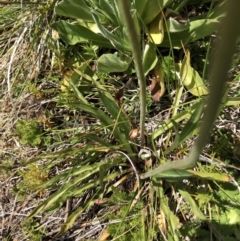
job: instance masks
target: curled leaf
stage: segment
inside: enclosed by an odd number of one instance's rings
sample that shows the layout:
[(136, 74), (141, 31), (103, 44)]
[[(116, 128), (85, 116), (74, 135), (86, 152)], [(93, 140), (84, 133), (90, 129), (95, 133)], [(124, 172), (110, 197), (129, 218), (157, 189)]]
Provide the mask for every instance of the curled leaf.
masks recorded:
[(160, 63), (159, 60), (154, 69), (154, 75), (155, 75), (152, 79), (151, 88), (150, 86), (151, 93), (152, 100), (156, 102), (160, 100), (160, 99), (163, 95), (165, 91), (165, 87), (164, 80), (163, 72), (162, 72)]
[(143, 66), (145, 77), (149, 72), (149, 71), (153, 69), (156, 64), (158, 60), (156, 53), (156, 50), (154, 44), (150, 42), (151, 43), (146, 44), (144, 48), (143, 59)]
[(167, 29), (168, 31), (173, 33), (176, 32), (181, 32), (190, 28), (190, 23), (189, 19), (185, 19), (177, 12), (170, 9), (167, 9), (165, 15), (166, 19), (167, 19), (166, 23), (167, 25)]
[(157, 16), (149, 25), (149, 33), (151, 37), (151, 39), (154, 43), (159, 45), (160, 44), (162, 43), (164, 37), (163, 20), (163, 14), (160, 12)]
[(202, 79), (199, 75), (197, 71), (191, 67), (190, 60), (190, 53), (187, 49), (185, 55), (183, 62), (180, 65), (179, 63), (180, 70), (180, 74), (182, 81), (183, 85), (186, 87), (189, 92), (195, 96), (199, 96), (206, 95), (209, 93), (208, 89), (204, 84)]

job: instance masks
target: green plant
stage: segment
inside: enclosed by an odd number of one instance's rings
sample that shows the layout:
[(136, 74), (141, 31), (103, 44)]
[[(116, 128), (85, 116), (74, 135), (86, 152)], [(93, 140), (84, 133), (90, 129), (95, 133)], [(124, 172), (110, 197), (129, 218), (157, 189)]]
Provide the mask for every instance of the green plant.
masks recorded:
[(28, 144), (33, 146), (37, 146), (41, 144), (43, 131), (40, 128), (38, 124), (35, 120), (31, 120), (27, 121), (19, 120), (16, 126), (16, 128), (15, 132), (20, 138), (20, 142), (25, 145)]
[[(208, 89), (201, 75), (191, 66), (189, 44), (215, 31), (219, 24), (219, 20), (226, 12), (218, 8), (224, 2), (211, 3), (207, 13), (187, 19), (184, 24), (177, 20), (183, 12), (183, 6), (180, 2), (172, 1), (132, 1), (130, 12), (133, 18), (142, 49), (141, 61), (143, 66), (144, 76), (148, 76), (152, 69), (159, 85), (157, 88), (158, 100), (163, 96), (164, 83), (163, 72), (167, 73), (168, 82), (172, 76), (179, 78), (173, 85), (176, 93), (170, 111), (172, 117), (165, 121), (161, 121), (151, 135), (147, 132), (147, 140), (146, 148), (139, 151), (138, 139), (133, 141), (133, 134), (138, 134), (138, 123), (133, 123), (128, 110), (132, 107), (131, 98), (122, 100), (124, 96), (121, 92), (118, 85), (113, 85), (111, 81), (117, 82), (122, 87), (124, 86), (119, 79), (125, 74), (134, 73), (128, 35), (116, 1), (112, 4), (108, 1), (72, 1), (64, 0), (57, 5), (56, 13), (71, 19), (57, 21), (52, 26), (59, 34), (60, 38), (66, 43), (61, 46), (80, 44), (80, 48), (69, 47), (72, 57), (67, 66), (72, 69), (63, 81), (64, 87), (58, 101), (58, 106), (64, 108), (78, 112), (85, 124), (74, 129), (74, 137), (69, 137), (64, 141), (75, 145), (53, 152), (40, 155), (33, 159), (29, 163), (42, 159), (51, 160), (52, 165), (64, 165), (70, 163), (71, 168), (63, 171), (35, 188), (57, 190), (31, 212), (30, 218), (42, 212), (52, 212), (59, 208), (69, 199), (73, 197), (80, 197), (85, 201), (69, 215), (56, 236), (59, 236), (73, 226), (78, 217), (94, 206), (97, 201), (117, 193), (114, 189), (121, 183), (122, 177), (128, 178), (128, 173), (133, 170), (136, 177), (136, 184), (135, 195), (140, 197), (145, 186), (138, 178), (138, 170), (142, 171), (139, 161), (145, 161), (147, 167), (151, 167), (151, 163), (167, 160), (169, 153), (175, 156), (179, 150), (181, 156), (185, 155), (186, 141), (199, 133), (200, 119), (204, 105), (204, 100), (202, 96), (208, 94)], [(160, 236), (166, 240), (180, 240), (181, 235), (190, 236), (192, 231), (190, 225), (183, 231), (178, 228), (193, 221), (195, 225), (205, 222), (211, 221), (209, 217), (213, 214), (210, 206), (206, 216), (203, 211), (207, 206), (207, 201), (211, 200), (210, 205), (216, 205), (216, 200), (206, 193), (211, 192), (216, 181), (229, 182), (231, 179), (229, 174), (212, 165), (208, 166), (199, 164), (196, 170), (178, 170), (190, 168), (195, 162), (202, 147), (198, 147), (193, 159), (189, 158), (186, 162), (168, 163), (140, 176), (144, 178), (157, 174), (157, 178), (152, 178), (147, 190), (144, 194), (144, 201), (150, 204), (143, 207), (141, 202), (141, 224), (149, 225), (134, 226), (136, 222), (132, 222), (134, 233), (139, 227), (142, 240), (156, 240)], [(222, 106), (239, 104), (239, 99), (227, 98), (228, 88), (224, 95), (224, 103), (213, 112), (214, 119)], [(173, 49), (183, 47), (183, 56), (180, 63), (174, 60)], [(155, 146), (158, 139), (166, 131), (168, 138), (164, 147)], [(181, 104), (184, 89), (193, 96), (197, 96), (187, 103)], [(170, 54), (166, 57), (161, 57), (161, 47), (167, 47)], [(126, 208), (121, 208), (118, 214), (126, 217), (129, 213)], [(121, 230), (121, 227), (113, 226), (111, 233), (113, 237), (116, 230)], [(162, 11), (165, 7), (174, 8), (173, 12), (166, 12)], [(192, 181), (186, 185), (181, 181), (186, 178)], [(174, 200), (165, 193), (170, 189)], [(136, 232), (131, 235), (127, 232), (126, 237), (136, 237)], [(203, 194), (199, 194), (198, 187), (202, 185)], [(234, 199), (234, 205), (239, 208), (239, 201)], [(162, 26), (155, 34), (156, 24)], [(192, 219), (185, 218), (189, 212)], [(218, 236), (218, 231), (214, 230), (214, 235)], [(216, 190), (215, 194), (219, 197), (220, 193)], [(170, 83), (165, 87), (170, 90)], [(139, 98), (146, 98), (141, 93)], [(166, 69), (162, 72), (161, 66)], [(127, 226), (123, 225), (124, 232)], [(127, 200), (128, 206), (131, 201)], [(176, 208), (179, 204), (180, 209)], [(159, 219), (163, 220), (162, 224)]]
[[(141, 230), (145, 228), (143, 224), (140, 220), (142, 219), (142, 215), (143, 201), (136, 202), (133, 206), (134, 200), (134, 193), (126, 193), (122, 192), (117, 189), (113, 189), (113, 194), (109, 201), (109, 206), (113, 205), (114, 206), (118, 205), (118, 210), (113, 214), (111, 213), (107, 214), (107, 218), (109, 221), (110, 225), (108, 225), (107, 230), (110, 236), (114, 239), (123, 241), (124, 240), (141, 240), (144, 238)], [(131, 202), (126, 201), (131, 199)], [(118, 225), (115, 224), (118, 223)]]
[[(36, 188), (40, 185), (44, 183), (48, 180), (48, 171), (45, 167), (41, 166), (38, 166), (34, 164), (31, 164), (27, 166), (27, 170), (20, 170), (19, 173), (20, 177), (21, 175), (22, 180), (17, 186), (15, 192), (17, 192), (21, 195), (23, 196), (27, 194), (29, 192), (36, 191)], [(37, 191), (40, 195), (41, 196), (44, 191), (44, 189), (38, 189)]]
[[(154, 71), (161, 88), (159, 95), (162, 96), (164, 92), (164, 82), (161, 70), (161, 57), (157, 52), (157, 45), (163, 47), (178, 48), (209, 35), (217, 29), (220, 19), (225, 15), (220, 7), (223, 3), (215, 4), (212, 3), (209, 12), (205, 15), (184, 19), (181, 15), (183, 5), (170, 0), (166, 1), (155, 0), (155, 1), (137, 1), (132, 1), (131, 7), (131, 11), (136, 28), (137, 34), (135, 41), (139, 40), (143, 50), (142, 58), (144, 74), (146, 77), (150, 70), (154, 69)], [(131, 42), (128, 37), (127, 30), (123, 23), (119, 10), (115, 0), (113, 5), (108, 1), (90, 1), (89, 5), (83, 1), (78, 2), (63, 0), (56, 8), (56, 13), (68, 17), (73, 20), (69, 21), (62, 20), (53, 24), (52, 27), (67, 44), (73, 44), (90, 42), (98, 47), (106, 47), (117, 50), (117, 53), (109, 53), (101, 55), (97, 60), (97, 68), (99, 72), (123, 72), (127, 70), (131, 62), (130, 50)], [(200, 89), (205, 88), (202, 80), (199, 76), (193, 77), (188, 73), (187, 80), (182, 82), (189, 91), (194, 91), (195, 88)], [(188, 59), (188, 63), (183, 63), (183, 70), (186, 66), (191, 69)], [(195, 95), (202, 95), (207, 92), (195, 91)], [(140, 39), (141, 33), (144, 33), (149, 37)], [(141, 95), (145, 100), (144, 93), (142, 90)], [(80, 15), (76, 9), (82, 10)], [(141, 121), (145, 122), (142, 115)], [(167, 11), (162, 10), (167, 7)], [(138, 56), (139, 61), (142, 57)], [(75, 17), (78, 21), (74, 21)], [(197, 72), (193, 70), (195, 75)], [(185, 20), (182, 23), (181, 19)]]
[[(230, 67), (231, 60), (235, 51), (235, 44), (239, 36), (239, 31), (234, 31), (230, 36), (229, 26), (234, 26), (237, 22), (237, 12), (235, 12), (235, 4), (229, 4), (227, 10), (227, 14), (229, 17), (225, 21), (223, 26), (222, 35), (222, 39), (219, 43), (217, 47), (216, 59), (221, 59), (225, 58), (227, 62), (223, 61), (216, 61), (214, 65), (211, 73), (210, 86), (210, 94), (207, 103), (207, 107), (205, 112), (205, 116), (200, 130), (199, 135), (189, 154), (185, 159), (178, 161), (171, 162), (159, 167), (153, 171), (148, 172), (147, 174), (143, 174), (142, 178), (150, 177), (166, 171), (174, 169), (178, 170), (191, 168), (195, 166), (204, 147), (207, 141), (207, 137), (211, 130), (215, 120), (220, 111), (222, 107), (222, 101), (226, 103), (226, 92), (227, 72)], [(226, 50), (227, 49), (223, 48), (228, 44), (233, 47)], [(219, 92), (225, 95), (223, 99), (218, 96)], [(193, 76), (195, 74), (189, 73)]]
[(36, 229), (39, 225), (40, 224), (32, 219), (28, 219), (30, 220), (26, 220), (22, 225), (23, 232), (24, 232), (27, 238), (29, 238), (30, 237), (32, 241), (40, 241), (42, 240), (42, 236), (44, 232), (44, 229), (42, 228), (39, 229), (39, 227), (36, 231)]

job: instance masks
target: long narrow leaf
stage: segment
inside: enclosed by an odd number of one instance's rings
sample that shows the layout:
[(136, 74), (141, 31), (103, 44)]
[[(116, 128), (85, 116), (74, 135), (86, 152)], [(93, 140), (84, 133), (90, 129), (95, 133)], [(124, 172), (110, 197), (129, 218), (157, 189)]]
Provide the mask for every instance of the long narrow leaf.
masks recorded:
[(199, 105), (198, 101), (197, 103), (193, 104), (188, 110), (183, 111), (175, 116), (170, 120), (167, 121), (162, 124), (161, 124), (160, 128), (155, 131), (152, 135), (152, 138), (153, 140), (166, 131), (172, 128), (173, 126), (173, 122), (171, 121), (173, 120), (177, 123), (178, 123), (183, 120), (187, 118), (189, 118)]
[(52, 28), (57, 31), (61, 39), (62, 39), (68, 44), (73, 45), (77, 43), (89, 43), (90, 40), (92, 43), (103, 47), (112, 48), (112, 46), (107, 38), (105, 38), (102, 36), (93, 32), (87, 28), (78, 24), (72, 24), (67, 22), (63, 20), (61, 20), (51, 25)]
[(128, 136), (130, 130), (130, 126), (129, 122), (125, 116), (122, 112), (122, 111), (118, 106), (116, 102), (110, 94), (106, 92), (105, 93), (101, 92), (99, 92), (99, 95), (104, 105), (107, 109), (108, 111), (117, 122), (117, 124), (124, 133)]
[(170, 152), (175, 149), (175, 148), (181, 144), (186, 140), (196, 134), (196, 130), (199, 130), (199, 120), (201, 116), (204, 104), (204, 102), (199, 102), (199, 104), (194, 111), (190, 117), (188, 121), (185, 125), (183, 129), (179, 135), (178, 130), (178, 129), (177, 125), (175, 121), (173, 121), (173, 125), (175, 129), (176, 137), (173, 144), (172, 144), (170, 148), (167, 149), (164, 153), (166, 154)]
[(122, 35), (122, 38), (118, 36), (117, 35), (112, 33), (105, 28), (100, 22), (98, 17), (97, 14), (93, 13), (92, 14), (93, 18), (98, 27), (105, 38), (109, 40), (112, 43), (113, 47), (114, 47), (121, 50), (128, 51), (130, 52), (130, 47), (127, 39), (124, 39)]
[(186, 201), (190, 204), (192, 212), (201, 220), (207, 220), (207, 217), (203, 214), (199, 208), (196, 203), (188, 192), (180, 189), (179, 190), (180, 193)]

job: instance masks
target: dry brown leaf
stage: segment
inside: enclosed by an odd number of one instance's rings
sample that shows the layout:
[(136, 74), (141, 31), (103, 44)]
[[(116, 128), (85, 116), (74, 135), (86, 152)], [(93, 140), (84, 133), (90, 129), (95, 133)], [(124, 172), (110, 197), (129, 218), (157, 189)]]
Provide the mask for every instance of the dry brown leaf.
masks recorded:
[(99, 241), (105, 241), (110, 235), (107, 229), (105, 229), (101, 234), (98, 240)]
[(167, 229), (166, 218), (164, 213), (161, 208), (160, 211), (158, 215), (157, 216), (157, 220), (156, 220), (160, 230), (162, 230), (162, 231), (166, 236), (167, 232)]
[(150, 168), (152, 165), (152, 159), (150, 158), (146, 160), (145, 161), (145, 167)]
[(121, 105), (124, 93), (123, 88), (122, 88), (118, 90), (115, 95), (115, 99), (116, 99), (119, 106), (120, 108)]
[(101, 199), (96, 199), (95, 198), (94, 203), (99, 205), (102, 204), (103, 204), (109, 201), (109, 198), (103, 198)]
[(163, 95), (165, 91), (164, 76), (163, 77), (162, 67), (160, 62), (159, 60), (154, 68), (154, 77), (152, 78), (152, 82), (150, 87), (151, 93), (151, 94), (153, 101), (158, 102)]
[(151, 96), (153, 100), (153, 101), (158, 102), (160, 99), (160, 94), (161, 88), (159, 83), (156, 77), (154, 76), (151, 80), (151, 82), (152, 80), (150, 89), (151, 91)]
[(129, 133), (129, 136), (131, 140), (133, 140), (137, 138), (140, 132), (140, 129), (138, 128), (134, 128), (136, 129), (132, 129)]

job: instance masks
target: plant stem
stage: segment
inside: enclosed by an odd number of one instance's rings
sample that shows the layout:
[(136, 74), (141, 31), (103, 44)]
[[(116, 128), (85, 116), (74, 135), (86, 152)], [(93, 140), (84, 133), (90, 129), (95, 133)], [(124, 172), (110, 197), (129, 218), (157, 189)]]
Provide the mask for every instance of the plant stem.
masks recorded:
[(137, 33), (137, 31), (135, 27), (133, 19), (130, 12), (130, 1), (128, 0), (119, 0), (117, 1), (120, 12), (123, 18), (123, 22), (125, 23), (129, 37), (129, 40), (131, 47), (137, 75), (140, 89), (140, 134), (141, 146), (143, 147), (145, 143), (144, 133), (145, 127), (146, 104), (146, 83), (143, 68), (142, 61), (142, 57), (140, 45), (140, 38)]

